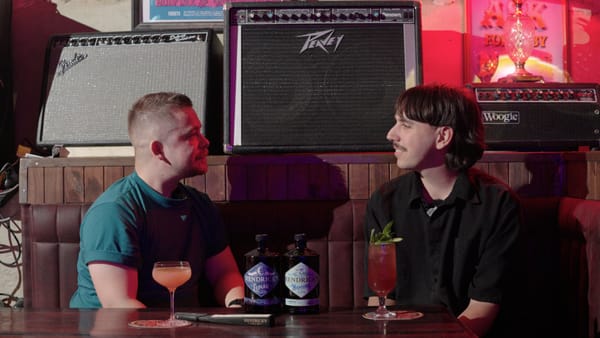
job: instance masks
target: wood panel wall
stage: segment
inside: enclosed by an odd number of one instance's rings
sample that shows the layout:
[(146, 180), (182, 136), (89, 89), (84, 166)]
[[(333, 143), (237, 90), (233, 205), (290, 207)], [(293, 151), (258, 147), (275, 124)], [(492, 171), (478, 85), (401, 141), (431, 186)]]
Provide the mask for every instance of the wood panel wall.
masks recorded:
[[(394, 155), (379, 153), (337, 154), (234, 155), (210, 156), (208, 174), (185, 179), (185, 183), (205, 192), (215, 201), (270, 200), (328, 200), (367, 199), (381, 184), (405, 172), (396, 167)], [(600, 152), (538, 153), (488, 152), (476, 166), (508, 183), (519, 195), (529, 197), (554, 196), (567, 196), (600, 200)], [(132, 172), (133, 168), (133, 157), (113, 157), (109, 158), (22, 158), (20, 165), (20, 203), (43, 204), (92, 202), (114, 181)]]

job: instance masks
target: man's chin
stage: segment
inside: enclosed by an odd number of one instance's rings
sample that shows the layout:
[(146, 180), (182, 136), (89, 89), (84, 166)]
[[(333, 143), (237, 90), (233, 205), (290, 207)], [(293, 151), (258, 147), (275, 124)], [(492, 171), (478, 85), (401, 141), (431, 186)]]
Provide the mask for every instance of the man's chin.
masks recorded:
[(194, 169), (194, 176), (197, 175), (203, 175), (207, 173), (208, 169), (205, 165), (204, 167), (198, 167)]
[(406, 170), (410, 170), (414, 169), (414, 166), (399, 158), (396, 158), (396, 164), (399, 169)]

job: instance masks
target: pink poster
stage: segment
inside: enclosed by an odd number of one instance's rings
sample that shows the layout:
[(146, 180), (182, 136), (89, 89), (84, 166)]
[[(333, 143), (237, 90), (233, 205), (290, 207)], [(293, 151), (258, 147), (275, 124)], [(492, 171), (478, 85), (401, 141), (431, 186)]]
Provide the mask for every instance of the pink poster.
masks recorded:
[[(465, 78), (465, 82), (496, 82), (515, 71), (515, 65), (508, 55), (505, 47), (504, 30), (507, 20), (515, 13), (515, 5), (512, 0), (467, 0), (467, 32)], [(544, 82), (568, 82), (569, 78), (566, 57), (566, 9), (565, 0), (549, 0), (543, 1), (525, 0), (522, 8), (524, 14), (531, 18), (535, 25), (535, 31), (533, 39), (534, 48), (532, 53), (525, 65), (526, 70), (536, 75), (542, 76)]]

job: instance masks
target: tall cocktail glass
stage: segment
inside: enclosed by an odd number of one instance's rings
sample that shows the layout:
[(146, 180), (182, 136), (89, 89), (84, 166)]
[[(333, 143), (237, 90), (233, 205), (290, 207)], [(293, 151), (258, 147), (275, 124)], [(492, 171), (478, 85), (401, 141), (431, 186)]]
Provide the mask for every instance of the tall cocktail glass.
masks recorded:
[(396, 282), (396, 247), (394, 242), (369, 244), (368, 249), (368, 287), (377, 295), (379, 303), (377, 310), (373, 312), (369, 312), (364, 315), (365, 318), (374, 320), (381, 319), (391, 319), (396, 317), (396, 313), (388, 310), (385, 304), (386, 297), (389, 292), (394, 289)]

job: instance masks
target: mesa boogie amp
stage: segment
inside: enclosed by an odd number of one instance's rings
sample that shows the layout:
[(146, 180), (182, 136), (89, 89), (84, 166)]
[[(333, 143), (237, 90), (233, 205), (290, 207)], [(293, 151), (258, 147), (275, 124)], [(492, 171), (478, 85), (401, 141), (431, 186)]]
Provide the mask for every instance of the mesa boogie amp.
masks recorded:
[(422, 82), (421, 31), (420, 3), (416, 1), (333, 1), (305, 2), (282, 2), (232, 3), (225, 7), (224, 45), (225, 82), (224, 93), (224, 152), (363, 151), (392, 151), (391, 145), (384, 137), (393, 124), (394, 105), (396, 97), (407, 89)]
[(485, 138), (488, 149), (509, 150), (532, 149), (575, 149), (580, 146), (588, 146), (596, 148), (600, 145), (600, 113), (599, 94), (600, 86), (596, 83), (495, 83), (491, 84), (469, 84), (481, 108), (483, 121), (485, 128)]

